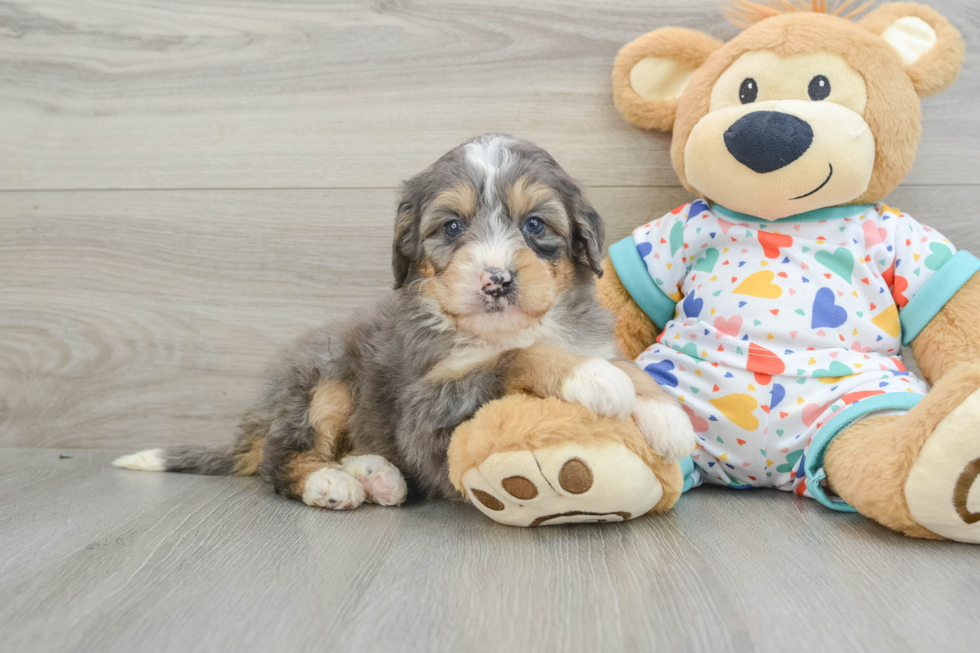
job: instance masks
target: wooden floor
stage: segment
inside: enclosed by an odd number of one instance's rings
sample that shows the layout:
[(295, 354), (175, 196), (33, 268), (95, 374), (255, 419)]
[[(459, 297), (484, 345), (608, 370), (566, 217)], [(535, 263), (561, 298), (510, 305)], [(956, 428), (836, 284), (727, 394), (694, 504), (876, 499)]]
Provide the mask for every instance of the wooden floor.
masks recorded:
[(406, 651), (647, 651), (694, 652), (801, 651), (976, 652), (980, 634), (980, 551), (976, 546), (908, 540), (856, 516), (829, 512), (814, 502), (773, 491), (735, 492), (710, 487), (696, 490), (667, 515), (600, 527), (585, 525), (524, 530), (497, 525), (463, 504), (427, 503), (398, 509), (373, 506), (342, 514), (318, 510), (281, 498), (256, 480), (128, 472), (108, 466), (112, 452), (22, 449), (5, 451), (0, 466), (0, 650), (21, 653), (172, 651)]
[[(795, 650), (976, 651), (980, 641), (980, 548), (907, 541), (861, 520), (777, 494), (697, 491), (668, 516), (617, 526), (518, 531), (496, 526), (469, 507), (434, 504), (333, 515), (285, 502), (254, 481), (127, 473), (106, 467), (111, 453), (170, 443), (223, 441), (255, 393), (264, 360), (307, 328), (375, 301), (390, 287), (390, 240), (398, 183), (474, 134), (497, 130), (538, 142), (586, 185), (614, 240), (688, 199), (669, 164), (669, 136), (630, 128), (612, 107), (610, 69), (619, 46), (655, 27), (678, 24), (728, 39), (738, 31), (720, 18), (719, 0), (334, 1), (314, 0), (9, 0), (0, 3), (0, 651), (431, 650)], [(980, 9), (976, 0), (928, 0), (963, 32), (969, 53), (961, 77), (949, 91), (924, 101), (924, 136), (915, 168), (888, 201), (941, 231), (961, 248), (980, 253), (976, 207), (980, 189)]]

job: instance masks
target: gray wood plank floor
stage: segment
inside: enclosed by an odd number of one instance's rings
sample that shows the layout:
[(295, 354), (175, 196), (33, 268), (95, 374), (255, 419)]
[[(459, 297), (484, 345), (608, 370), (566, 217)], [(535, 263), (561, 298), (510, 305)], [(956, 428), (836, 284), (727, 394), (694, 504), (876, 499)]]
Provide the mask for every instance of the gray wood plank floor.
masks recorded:
[(980, 547), (906, 539), (856, 516), (829, 512), (814, 502), (771, 491), (737, 493), (711, 487), (695, 490), (667, 515), (600, 527), (586, 525), (527, 530), (498, 526), (465, 504), (427, 503), (397, 509), (370, 506), (344, 514), (318, 510), (281, 498), (257, 480), (128, 472), (108, 466), (114, 452), (83, 450), (0, 449), (0, 650), (22, 653), (169, 651), (667, 651), (914, 651), (975, 652), (980, 638)]

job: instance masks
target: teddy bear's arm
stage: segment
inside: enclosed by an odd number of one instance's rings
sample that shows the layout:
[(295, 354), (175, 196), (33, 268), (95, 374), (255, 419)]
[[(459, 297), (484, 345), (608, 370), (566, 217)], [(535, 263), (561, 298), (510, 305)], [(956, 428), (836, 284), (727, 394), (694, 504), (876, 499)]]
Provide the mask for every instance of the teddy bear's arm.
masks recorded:
[(597, 283), (597, 294), (602, 305), (613, 313), (616, 319), (615, 326), (615, 335), (619, 349), (628, 359), (634, 359), (655, 342), (660, 330), (632, 298), (617, 274), (610, 258), (608, 256), (602, 261), (603, 275)]
[(937, 382), (943, 375), (957, 364), (964, 361), (980, 361), (980, 296), (980, 272), (963, 285), (911, 343), (912, 352), (924, 378), (931, 384)]

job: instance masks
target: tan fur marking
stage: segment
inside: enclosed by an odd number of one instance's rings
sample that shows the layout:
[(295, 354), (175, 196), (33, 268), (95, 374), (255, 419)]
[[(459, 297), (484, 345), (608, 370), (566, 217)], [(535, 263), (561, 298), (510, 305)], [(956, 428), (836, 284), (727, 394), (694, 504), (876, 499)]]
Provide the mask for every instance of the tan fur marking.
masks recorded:
[(562, 278), (559, 278), (559, 266), (553, 266), (537, 257), (533, 251), (528, 248), (522, 248), (514, 254), (514, 269), (517, 286), (519, 307), (531, 317), (539, 319), (552, 308), (559, 294), (568, 281), (571, 264), (560, 267)]
[(534, 346), (527, 348), (505, 352), (498, 357), (497, 365), (502, 368), (506, 393), (532, 394), (541, 397), (554, 397), (558, 395), (561, 383), (573, 374), (577, 366), (582, 363), (583, 358), (553, 347), (543, 346)]
[(938, 424), (980, 386), (980, 365), (963, 363), (947, 373), (915, 408), (901, 416), (875, 416), (860, 421), (845, 430), (829, 445), (824, 462), (829, 484), (834, 491), (862, 514), (909, 536), (930, 539), (944, 539), (915, 522), (907, 506), (904, 488), (911, 469), (918, 458), (924, 443), (932, 434)]
[(678, 463), (665, 464), (663, 460), (645, 441), (632, 420), (621, 420), (600, 416), (578, 404), (570, 404), (554, 398), (537, 398), (524, 395), (511, 395), (487, 404), (470, 420), (457, 428), (452, 437), (448, 454), (450, 480), (463, 493), (462, 475), (469, 469), (478, 466), (492, 454), (513, 451), (522, 451), (574, 443), (589, 446), (621, 443), (645, 462), (661, 482), (664, 493), (660, 501), (650, 512), (666, 511), (674, 505), (681, 494), (683, 479)]
[(419, 265), (418, 269), (420, 276), (426, 279), (430, 279), (436, 276), (436, 272), (435, 269), (430, 262), (425, 261)]
[(338, 460), (345, 444), (348, 422), (352, 409), (352, 400), (347, 386), (340, 382), (326, 382), (318, 385), (312, 392), (309, 411), (309, 421), (316, 434), (315, 450), (323, 460)]
[(236, 454), (234, 462), (234, 475), (243, 476), (251, 476), (257, 474), (259, 466), (263, 458), (264, 448), (264, 437), (257, 435), (252, 435), (247, 438), (246, 446), (244, 450)]
[(549, 209), (546, 221), (549, 227), (563, 236), (568, 236), (570, 224), (564, 209), (553, 190), (544, 184), (532, 180), (526, 176), (522, 176), (507, 189), (507, 204), (512, 215), (518, 217), (525, 216), (535, 210)]
[(976, 274), (964, 284), (911, 343), (912, 352), (925, 380), (934, 385), (949, 370), (964, 361), (980, 361), (980, 331), (974, 327), (980, 323), (980, 274)]
[(428, 211), (443, 209), (463, 217), (471, 217), (475, 215), (477, 204), (477, 194), (473, 187), (463, 182), (457, 182), (454, 186), (438, 194), (430, 205)]
[(478, 198), (475, 190), (470, 185), (463, 182), (457, 182), (456, 184), (438, 194), (426, 208), (421, 218), (420, 231), (423, 236), (440, 227), (452, 215), (464, 218), (471, 218), (475, 216)]
[(602, 305), (613, 313), (616, 319), (614, 328), (617, 345), (626, 358), (633, 360), (655, 342), (660, 330), (655, 324), (639, 307), (629, 294), (618, 277), (610, 259), (606, 257), (602, 263), (604, 273), (597, 283), (597, 295)]

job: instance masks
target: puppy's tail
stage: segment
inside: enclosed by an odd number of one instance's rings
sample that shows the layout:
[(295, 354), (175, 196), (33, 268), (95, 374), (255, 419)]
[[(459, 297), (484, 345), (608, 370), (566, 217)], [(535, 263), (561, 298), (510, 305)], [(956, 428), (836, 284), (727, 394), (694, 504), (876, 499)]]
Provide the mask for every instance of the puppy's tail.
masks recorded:
[(114, 466), (141, 471), (162, 471), (208, 475), (229, 475), (248, 476), (256, 474), (262, 457), (262, 438), (249, 438), (244, 441), (230, 446), (221, 446), (211, 447), (199, 445), (183, 445), (144, 450), (137, 453), (120, 457), (111, 462)]

